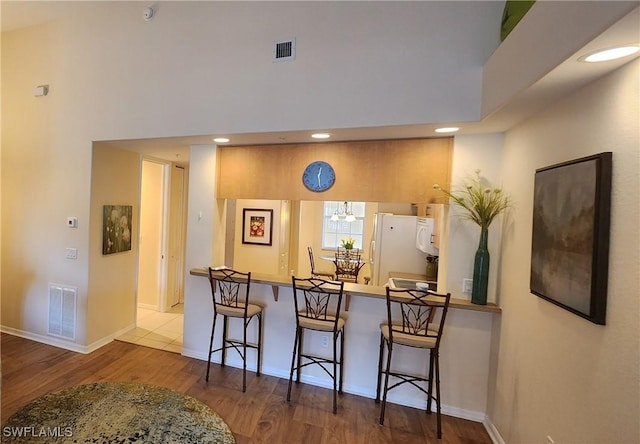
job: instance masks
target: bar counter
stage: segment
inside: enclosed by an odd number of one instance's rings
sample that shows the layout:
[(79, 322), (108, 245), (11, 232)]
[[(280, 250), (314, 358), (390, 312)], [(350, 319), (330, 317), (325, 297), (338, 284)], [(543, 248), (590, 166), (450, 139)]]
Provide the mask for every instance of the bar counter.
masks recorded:
[[(375, 286), (345, 282), (344, 287), (345, 294), (372, 298), (385, 299), (386, 291), (384, 286)], [(258, 283), (273, 286), (274, 300), (278, 301), (279, 287), (292, 288), (291, 277), (252, 273), (251, 278), (252, 283)], [(501, 313), (501, 308), (494, 303), (490, 303), (483, 305), (472, 304), (469, 300), (451, 297), (450, 302), (450, 308), (497, 313)], [(208, 268), (195, 268), (190, 270), (190, 275), (208, 277)]]
[[(483, 306), (471, 304), (468, 300), (452, 298), (444, 329), (440, 352), (442, 411), (446, 414), (481, 422), (486, 419), (488, 379), (494, 333), (500, 330), (501, 309), (494, 304)], [(351, 296), (350, 309), (342, 314), (346, 318), (345, 338), (344, 392), (370, 398), (375, 398), (381, 322), (386, 320), (385, 287), (345, 283), (344, 291)], [(295, 318), (291, 278), (286, 276), (251, 274), (250, 302), (265, 306), (263, 318), (263, 374), (288, 379), (295, 331)], [(191, 268), (185, 296), (185, 317), (183, 355), (206, 361), (213, 313), (212, 300), (207, 268)], [(400, 346), (394, 353), (394, 368), (418, 374), (427, 374), (428, 352)], [(389, 392), (389, 402), (420, 408), (426, 408), (425, 395), (408, 385)], [(332, 386), (330, 377), (315, 365), (302, 370), (302, 382), (328, 388)], [(328, 356), (331, 349), (323, 346), (323, 332), (310, 331), (305, 334), (305, 349), (314, 354)], [(241, 368), (242, 362), (235, 352), (227, 355), (227, 365)], [(229, 337), (242, 337), (240, 323), (231, 321)], [(255, 353), (249, 350), (247, 369), (254, 373), (256, 366)], [(214, 348), (220, 347), (221, 336), (220, 321), (215, 331)], [(248, 340), (255, 343), (257, 327), (249, 325)], [(247, 396), (251, 396), (251, 381), (255, 375), (248, 373)], [(215, 353), (211, 363), (220, 363), (220, 353)], [(338, 415), (343, 407), (339, 396), (338, 403)], [(330, 402), (318, 408), (330, 408)]]

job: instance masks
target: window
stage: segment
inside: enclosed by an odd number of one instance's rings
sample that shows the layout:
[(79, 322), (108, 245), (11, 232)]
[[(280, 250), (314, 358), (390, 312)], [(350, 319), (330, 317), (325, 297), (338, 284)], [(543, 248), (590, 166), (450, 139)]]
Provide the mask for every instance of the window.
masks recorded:
[[(322, 249), (336, 249), (340, 244), (341, 239), (348, 237), (352, 237), (355, 241), (354, 248), (363, 249), (364, 226), (365, 216), (365, 202), (351, 202), (325, 201), (323, 207)], [(356, 219), (351, 222), (346, 221), (346, 217), (351, 212)]]

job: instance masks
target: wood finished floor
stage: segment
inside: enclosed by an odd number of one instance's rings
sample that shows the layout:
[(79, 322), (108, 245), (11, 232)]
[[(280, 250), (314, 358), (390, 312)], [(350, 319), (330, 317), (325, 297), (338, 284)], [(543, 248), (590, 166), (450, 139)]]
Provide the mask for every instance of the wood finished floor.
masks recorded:
[(115, 341), (88, 355), (68, 351), (6, 334), (1, 334), (2, 377), (1, 416), (2, 423), (23, 406), (43, 394), (86, 383), (105, 381), (137, 381), (166, 387), (193, 396), (210, 406), (225, 420), (235, 435), (238, 444), (247, 443), (359, 443), (366, 444), (389, 443), (422, 443), (429, 442), (473, 444), (492, 443), (482, 424), (443, 415), (443, 440), (436, 439), (436, 415), (412, 408), (388, 404), (384, 427), (378, 424), (379, 406), (371, 399), (348, 394), (339, 395), (338, 415), (331, 414), (331, 390), (304, 384), (294, 385), (291, 403), (286, 402), (287, 380), (265, 375), (258, 377), (250, 371), (247, 375), (247, 393), (241, 392), (242, 370), (212, 364), (209, 384), (204, 381), (206, 362), (185, 357), (178, 354), (123, 342)]

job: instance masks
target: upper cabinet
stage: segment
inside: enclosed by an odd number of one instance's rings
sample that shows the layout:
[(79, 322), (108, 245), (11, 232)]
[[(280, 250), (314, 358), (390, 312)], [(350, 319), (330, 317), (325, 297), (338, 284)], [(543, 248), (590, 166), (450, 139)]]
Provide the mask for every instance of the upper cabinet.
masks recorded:
[[(321, 200), (329, 200), (444, 203), (444, 194), (433, 189), (434, 182), (449, 189), (452, 159), (453, 138), (443, 138), (322, 143), (223, 147), (219, 147), (217, 198), (234, 199)], [(324, 183), (324, 174), (329, 173), (318, 168), (306, 169), (315, 161), (323, 161), (330, 166), (335, 177), (332, 185), (324, 191), (312, 191), (303, 183), (303, 175), (313, 173), (320, 183)]]

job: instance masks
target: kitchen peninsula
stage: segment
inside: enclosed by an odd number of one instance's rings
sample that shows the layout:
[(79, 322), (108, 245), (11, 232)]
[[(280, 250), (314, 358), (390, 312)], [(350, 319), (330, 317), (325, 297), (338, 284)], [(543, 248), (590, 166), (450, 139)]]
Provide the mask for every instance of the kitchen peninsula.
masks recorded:
[[(466, 300), (453, 297), (447, 319), (441, 349), (441, 382), (443, 413), (483, 422), (487, 391), (487, 382), (491, 349), (491, 333), (495, 322), (499, 322), (500, 308), (494, 304), (484, 306), (474, 305)], [(350, 309), (346, 313), (344, 387), (345, 392), (371, 398), (375, 397), (378, 355), (379, 351), (379, 325), (386, 317), (385, 288), (369, 285), (345, 283), (345, 292), (351, 295)], [(295, 328), (295, 321), (290, 277), (259, 274), (252, 274), (250, 298), (252, 302), (265, 305), (262, 373), (288, 379)], [(190, 269), (191, 276), (199, 277), (197, 297), (202, 308), (205, 300), (209, 302), (209, 312), (202, 316), (202, 325), (197, 326), (205, 337), (210, 328), (210, 322), (213, 311), (207, 269), (203, 267)], [(427, 372), (428, 354), (411, 349), (401, 349), (397, 352), (399, 365), (414, 372)], [(390, 402), (421, 408), (426, 406), (424, 395), (411, 387), (403, 387), (389, 394)], [(305, 339), (305, 348), (319, 355), (327, 355), (331, 351), (322, 345), (322, 332), (309, 332)], [(329, 388), (332, 380), (320, 370), (310, 369), (302, 375), (302, 382)], [(205, 359), (206, 348), (201, 350), (182, 349), (184, 355)], [(241, 366), (240, 358), (231, 353), (226, 360), (230, 366)], [(248, 369), (255, 371), (255, 355), (250, 354), (247, 363)], [(230, 336), (239, 335), (240, 326), (230, 325)], [(220, 363), (220, 355), (214, 354), (212, 362)], [(251, 328), (249, 335), (257, 334)], [(249, 341), (255, 341), (255, 337), (250, 336)]]
[[(264, 305), (262, 374), (288, 379), (295, 331), (295, 321), (290, 274), (305, 276), (310, 274), (307, 246), (312, 246), (318, 257), (331, 252), (322, 248), (319, 235), (324, 201), (366, 201), (364, 255), (368, 255), (373, 215), (380, 212), (411, 215), (412, 203), (447, 203), (432, 187), (432, 182), (450, 184), (453, 140), (447, 138), (397, 141), (379, 141), (245, 147), (199, 147), (191, 152), (190, 183), (200, 184), (197, 194), (190, 189), (187, 248), (192, 253), (187, 262), (188, 274), (185, 285), (185, 315), (183, 355), (207, 361), (213, 311), (211, 291), (206, 272), (207, 265), (226, 264), (240, 270), (252, 272), (251, 302)], [(495, 305), (477, 306), (464, 299), (452, 280), (458, 267), (448, 270), (446, 231), (441, 246), (439, 289), (451, 291), (454, 296), (447, 318), (440, 351), (441, 393), (444, 414), (484, 422), (489, 390), (488, 381), (496, 331), (500, 329), (500, 308)], [(379, 325), (386, 317), (385, 287), (347, 283), (344, 289), (350, 296), (345, 335), (344, 392), (374, 399), (376, 391), (380, 331)], [(243, 209), (263, 209), (272, 214), (273, 228), (270, 246), (242, 243)], [(320, 193), (307, 190), (302, 181), (304, 167), (322, 158), (335, 167), (336, 183), (329, 189)], [(399, 370), (426, 374), (428, 363), (426, 352), (408, 349), (394, 352)], [(389, 402), (420, 408), (426, 407), (425, 396), (412, 386), (403, 386), (389, 393)], [(312, 353), (325, 356), (331, 349), (322, 346), (324, 338), (321, 332), (310, 332), (305, 337), (305, 348)], [(302, 382), (323, 387), (332, 386), (328, 375), (314, 366), (302, 374)], [(457, 246), (449, 250), (448, 257), (456, 262), (467, 249)], [(241, 366), (241, 359), (230, 352), (226, 362), (231, 366)], [(255, 372), (256, 356), (249, 351), (247, 367)], [(230, 337), (240, 337), (240, 324), (230, 326)], [(247, 341), (256, 342), (256, 329), (249, 329)], [(368, 263), (361, 275), (372, 276)], [(214, 348), (219, 347), (221, 335), (215, 335)], [(264, 171), (270, 171), (269, 181), (261, 180)], [(220, 354), (214, 354), (211, 362), (220, 362)], [(358, 175), (353, 175), (353, 165), (358, 165)], [(247, 393), (251, 392), (251, 376), (248, 381)]]
[[(346, 282), (344, 284), (344, 293), (355, 296), (366, 297), (380, 299), (385, 299), (386, 291), (384, 286), (376, 286)], [(292, 285), (290, 277), (262, 274), (252, 274), (252, 284), (258, 283), (272, 286), (273, 298), (274, 302), (278, 302), (279, 298), (279, 287), (286, 287), (291, 288)], [(452, 297), (450, 301), (450, 309), (458, 309), (497, 313), (501, 312), (500, 307), (493, 303), (489, 303), (486, 305), (480, 305), (472, 304), (469, 300)], [(208, 272), (207, 268), (195, 268), (190, 271), (190, 275), (208, 277)]]

